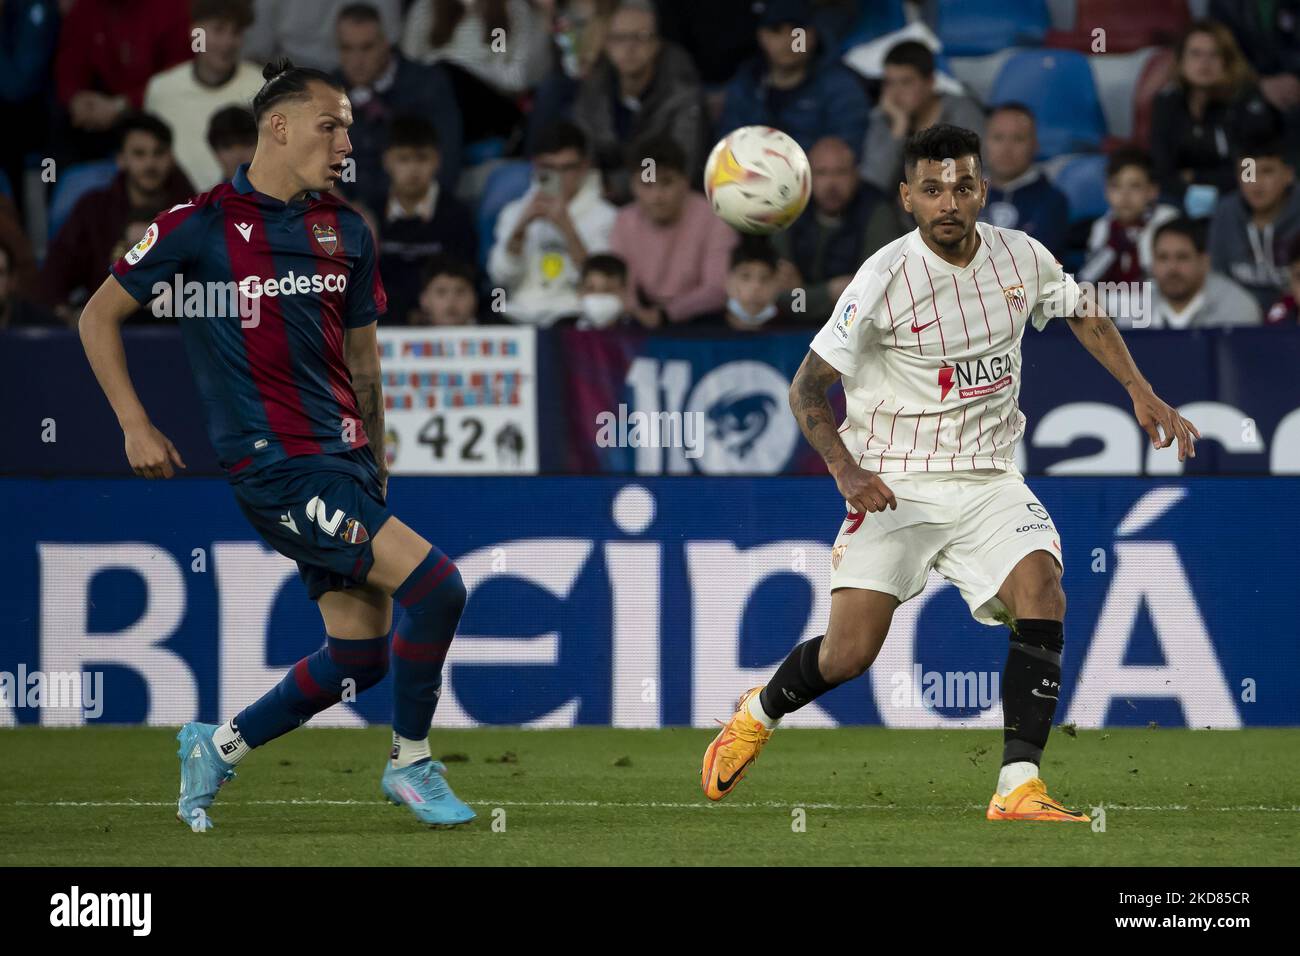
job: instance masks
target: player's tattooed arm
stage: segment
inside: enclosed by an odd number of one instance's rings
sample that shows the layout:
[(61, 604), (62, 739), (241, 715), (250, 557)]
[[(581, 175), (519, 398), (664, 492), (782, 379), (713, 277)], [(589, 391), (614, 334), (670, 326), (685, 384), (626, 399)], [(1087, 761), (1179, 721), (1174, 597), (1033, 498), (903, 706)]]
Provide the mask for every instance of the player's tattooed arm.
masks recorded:
[(1177, 441), (1179, 461), (1195, 456), (1195, 439), (1201, 436), (1195, 425), (1158, 397), (1150, 384), (1140, 372), (1114, 323), (1095, 302), (1085, 302), (1078, 315), (1068, 316), (1070, 328), (1089, 353), (1123, 385), (1133, 402), (1135, 417), (1151, 439), (1155, 448), (1163, 448)]
[(383, 482), (386, 487), (387, 469), (385, 449), (384, 405), (378, 343), (375, 322), (358, 328), (348, 329), (345, 336), (345, 354), (364, 427)]
[(854, 462), (842, 440), (835, 421), (834, 413), (826, 394), (830, 386), (840, 377), (840, 373), (815, 352), (810, 350), (796, 373), (789, 392), (790, 407), (806, 439), (823, 458), (833, 475), (838, 468)]
[(1094, 304), (1091, 308), (1082, 310), (1083, 314), (1067, 316), (1070, 327), (1081, 343), (1116, 379), (1127, 390), (1131, 392), (1136, 388), (1150, 387), (1137, 368), (1114, 322)]
[(864, 470), (852, 457), (842, 440), (826, 391), (841, 374), (811, 349), (796, 374), (789, 393), (791, 408), (805, 437), (824, 459), (839, 491), (849, 505), (859, 513), (875, 512), (897, 507), (896, 499), (878, 475)]

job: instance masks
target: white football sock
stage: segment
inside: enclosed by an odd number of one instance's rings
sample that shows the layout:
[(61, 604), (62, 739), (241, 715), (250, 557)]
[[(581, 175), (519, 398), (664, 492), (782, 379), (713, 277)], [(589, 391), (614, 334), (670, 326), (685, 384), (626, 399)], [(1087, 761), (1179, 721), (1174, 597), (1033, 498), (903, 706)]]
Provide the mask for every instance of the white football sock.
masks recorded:
[(252, 749), (245, 741), (240, 732), (235, 726), (233, 718), (217, 728), (213, 735), (213, 742), (223, 760), (232, 766), (244, 758)]
[(1011, 762), (1001, 768), (998, 780), (997, 793), (1002, 796), (1006, 796), (1018, 786), (1038, 776), (1039, 768), (1037, 764), (1027, 761)]
[(401, 736), (394, 732), (393, 737), (393, 748), (391, 754), (392, 765), (397, 768), (404, 768), (422, 759), (431, 758), (428, 739), (412, 740)]
[(763, 708), (761, 704), (761, 692), (752, 695), (747, 704), (747, 709), (751, 717), (759, 722), (766, 728), (770, 730), (774, 728), (779, 724), (780, 718), (774, 718), (769, 716)]

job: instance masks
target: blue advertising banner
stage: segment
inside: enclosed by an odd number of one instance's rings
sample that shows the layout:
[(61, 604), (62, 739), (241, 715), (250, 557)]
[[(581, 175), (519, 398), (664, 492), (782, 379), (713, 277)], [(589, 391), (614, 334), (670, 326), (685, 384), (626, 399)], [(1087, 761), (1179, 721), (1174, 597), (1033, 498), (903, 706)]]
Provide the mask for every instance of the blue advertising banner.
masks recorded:
[[(788, 387), (813, 335), (807, 332), (722, 335), (652, 335), (642, 332), (551, 329), (536, 335), (536, 465), (543, 474), (702, 475), (825, 474), (822, 463), (800, 434), (788, 407)], [(1195, 459), (1180, 464), (1172, 452), (1152, 449), (1135, 421), (1125, 392), (1062, 325), (1028, 333), (1024, 339), (1020, 405), (1028, 424), (1016, 461), (1024, 474), (1141, 476), (1300, 474), (1300, 329), (1144, 330), (1124, 334), (1140, 368), (1161, 395), (1197, 424), (1204, 436)], [(85, 360), (74, 332), (0, 330), (0, 406), (12, 411), (0, 419), (0, 473), (11, 475), (128, 475), (120, 429)], [(127, 330), (127, 355), (141, 398), (161, 430), (177, 444), (193, 475), (219, 475), (183, 352), (175, 329)], [(406, 470), (439, 475), (465, 469), (468, 458), (499, 474), (517, 472), (512, 440), (485, 424), (435, 420), (437, 412), (403, 425), (401, 409), (393, 413)], [(833, 389), (833, 406), (842, 414), (843, 394)], [(507, 431), (528, 435), (531, 425)]]
[[(595, 332), (559, 330), (560, 348), (566, 357), (570, 471), (581, 473), (655, 474), (824, 474), (824, 464), (803, 438), (788, 406), (789, 384), (807, 352), (811, 333), (774, 333), (751, 337), (695, 338), (653, 336), (637, 332)], [(837, 413), (843, 415), (843, 395), (837, 391)]]
[[(830, 547), (845, 508), (827, 478), (393, 478), (393, 509), (457, 560), (471, 594), (448, 664), (437, 724), (704, 726), (727, 714), (738, 692), (762, 682), (796, 642), (824, 632), (829, 608)], [(320, 620), (289, 562), (256, 541), (221, 480), (187, 478), (174, 481), (9, 479), (0, 484), (8, 506), (0, 602), (0, 724), (165, 723), (228, 718), (324, 640)], [(1061, 534), (1068, 601), (1064, 677), (1057, 719), (1087, 727), (1148, 724), (1205, 728), (1300, 724), (1300, 603), (1295, 601), (1294, 507), (1300, 478), (1122, 479), (1030, 478)], [(1001, 727), (997, 682), (1006, 653), (1007, 629), (976, 624), (954, 588), (932, 575), (925, 593), (900, 608), (881, 656), (867, 674), (791, 716), (790, 725), (876, 724), (899, 727)], [(315, 718), (322, 725), (359, 726), (391, 719), (390, 683)]]

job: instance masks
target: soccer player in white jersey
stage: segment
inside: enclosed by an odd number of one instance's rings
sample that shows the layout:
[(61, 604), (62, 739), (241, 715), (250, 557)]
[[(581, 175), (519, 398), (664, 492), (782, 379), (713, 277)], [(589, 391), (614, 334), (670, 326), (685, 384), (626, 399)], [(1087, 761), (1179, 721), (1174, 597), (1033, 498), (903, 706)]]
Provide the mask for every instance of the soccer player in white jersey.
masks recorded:
[[(917, 132), (907, 141), (901, 199), (918, 228), (879, 250), (862, 265), (815, 339), (790, 389), (791, 407), (805, 436), (824, 458), (849, 509), (832, 548), (831, 609), (826, 635), (797, 645), (765, 687), (750, 689), (704, 755), (702, 781), (707, 797), (719, 801), (744, 776), (782, 717), (868, 669), (886, 639), (894, 609), (922, 591), (932, 567), (957, 587), (979, 623), (1010, 626), (1010, 647), (1003, 675), (1004, 748), (1001, 770), (987, 813), (989, 819), (1088, 821), (1049, 797), (1038, 771), (1059, 695), (1065, 605), (1060, 539), (1048, 513), (1025, 483), (1012, 458), (1026, 421), (1017, 406), (1021, 370), (1020, 339), (1030, 321), (1040, 330), (1053, 315), (1066, 319), (1082, 345), (1128, 390), (1137, 419), (1158, 449), (1176, 442), (1180, 461), (1194, 454), (1195, 427), (1159, 398), (1139, 372), (1112, 321), (1101, 313), (1045, 247), (1024, 233), (976, 222), (987, 195), (976, 133), (942, 124)], [(840, 377), (847, 399), (846, 422), (838, 428), (825, 392)]]

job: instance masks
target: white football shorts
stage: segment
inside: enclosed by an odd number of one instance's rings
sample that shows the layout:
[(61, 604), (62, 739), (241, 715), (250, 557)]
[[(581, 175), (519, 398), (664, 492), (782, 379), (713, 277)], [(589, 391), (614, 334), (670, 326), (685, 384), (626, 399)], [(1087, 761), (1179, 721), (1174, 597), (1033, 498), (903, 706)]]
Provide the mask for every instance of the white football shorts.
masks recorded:
[(849, 511), (832, 548), (831, 590), (848, 587), (883, 591), (904, 602), (923, 591), (931, 567), (957, 587), (977, 621), (990, 626), (1000, 623), (994, 616), (1007, 610), (995, 595), (1019, 560), (1036, 550), (1048, 551), (1063, 569), (1060, 539), (1051, 518), (1018, 471), (978, 470), (943, 474), (920, 472), (881, 475), (898, 502), (897, 509), (858, 516)]

